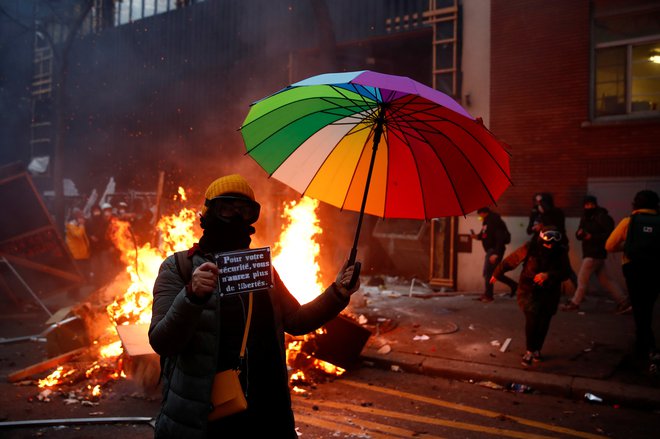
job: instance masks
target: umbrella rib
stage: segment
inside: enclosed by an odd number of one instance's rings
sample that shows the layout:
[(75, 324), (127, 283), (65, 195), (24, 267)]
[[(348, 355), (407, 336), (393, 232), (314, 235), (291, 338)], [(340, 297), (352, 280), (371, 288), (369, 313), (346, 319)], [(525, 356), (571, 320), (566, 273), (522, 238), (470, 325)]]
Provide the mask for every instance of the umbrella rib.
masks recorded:
[[(506, 177), (510, 184), (514, 184), (513, 183), (498, 161), (494, 158), (491, 152), (469, 131), (459, 124), (456, 123), (449, 119), (438, 116), (437, 119), (422, 120), (416, 119), (409, 119), (411, 121), (423, 124), (429, 128), (425, 130), (418, 128), (412, 128), (415, 132), (422, 133), (427, 132), (441, 135), (449, 140), (443, 132), (431, 126), (428, 122), (439, 121), (443, 121), (455, 126), (471, 137), (490, 157), (497, 166), (503, 175)], [(415, 112), (418, 113), (424, 113), (429, 114), (424, 110)], [(401, 118), (397, 119), (408, 123), (409, 121)], [(490, 198), (495, 202), (494, 197), (489, 193)], [(505, 150), (505, 153), (510, 156), (509, 152)], [(431, 113), (430, 115), (437, 116)], [(458, 148), (459, 151), (463, 152)]]
[[(439, 131), (438, 134), (445, 138), (460, 154), (465, 160), (473, 170), (475, 175), (476, 175), (491, 200), (495, 203), (496, 201), (494, 197), (490, 191), (488, 187), (472, 163), (467, 157), (461, 148), (445, 134)], [(459, 204), (464, 215), (467, 213), (463, 207), (459, 199)], [(440, 161), (442, 162), (442, 160), (433, 147), (431, 148)], [(449, 179), (453, 186), (454, 186), (448, 172), (447, 175)], [(480, 145), (480, 142), (472, 136), (471, 137)], [(429, 145), (431, 145), (427, 138), (426, 143)], [(420, 121), (422, 123), (426, 125), (426, 122)], [(491, 156), (496, 163), (498, 162)]]
[[(444, 121), (457, 127), (471, 137), (490, 157), (511, 184), (513, 184), (510, 178), (489, 150), (469, 131), (462, 126), (449, 119), (438, 116), (431, 113), (431, 115), (439, 117), (436, 119), (431, 119), (430, 121)], [(428, 121), (424, 121), (417, 119), (413, 119), (414, 122), (418, 122), (423, 124), (430, 128), (426, 132), (439, 134), (446, 137), (441, 131), (431, 126), (427, 123)], [(417, 112), (429, 114), (426, 110), (421, 110)], [(505, 148), (505, 153), (510, 156), (511, 154)], [(418, 132), (425, 132), (424, 130), (414, 129)], [(490, 193), (489, 194), (495, 203), (495, 201)], [(484, 127), (483, 128), (490, 133), (491, 132)]]
[[(385, 219), (388, 206), (387, 201), (388, 200), (389, 184), (385, 183), (385, 195), (383, 201), (383, 217)], [(385, 145), (387, 145), (389, 151), (389, 129), (385, 129), (383, 133), (385, 140)], [(389, 153), (388, 156), (386, 174), (386, 180), (390, 179), (389, 178), (390, 172), (390, 166)]]
[[(285, 108), (294, 104), (310, 100), (315, 100), (319, 99), (329, 103), (338, 109), (343, 108), (347, 108), (331, 101), (326, 97), (321, 98), (314, 96), (306, 97), (306, 98), (288, 102), (284, 104), (272, 109), (240, 127), (241, 130), (245, 128), (267, 116), (274, 112)], [(363, 111), (369, 110), (369, 108), (364, 109), (360, 104), (360, 101), (355, 101), (343, 94), (342, 93), (342, 97), (354, 104), (357, 107), (363, 109)], [(305, 116), (325, 112), (329, 109), (322, 109), (315, 111), (306, 113)]]
[[(424, 212), (424, 219), (428, 218), (427, 213), (427, 208), (425, 200), (425, 190), (421, 180), (421, 175), (417, 160), (414, 159), (414, 155), (413, 148), (407, 137), (409, 136), (405, 131), (401, 129), (401, 125), (397, 121), (393, 121), (396, 126), (397, 124), (398, 131), (401, 132), (402, 136), (399, 136), (396, 129), (393, 131), (394, 135), (401, 139), (408, 147), (413, 158), (413, 162), (417, 171), (417, 175), (422, 198), (422, 204)], [(461, 210), (463, 210), (462, 206), (456, 192), (456, 190), (444, 164), (442, 160), (438, 156), (438, 159), (446, 173), (454, 191), (454, 195), (459, 206), (461, 206)], [(428, 143), (425, 139), (421, 139), (424, 141)]]
[[(349, 182), (347, 191), (346, 192), (340, 209), (343, 210), (348, 196), (349, 191), (355, 179), (357, 172), (358, 166), (355, 166), (352, 176)], [(362, 147), (362, 153), (359, 155), (361, 156), (365, 149), (370, 138), (372, 138), (371, 133), (373, 133), (375, 128), (375, 124), (370, 124), (370, 134), (366, 138), (365, 142)], [(366, 180), (364, 185), (366, 186)], [(360, 160), (358, 160), (359, 165)]]
[[(365, 111), (371, 111), (370, 116), (376, 111), (373, 108), (374, 106), (368, 102), (365, 98), (357, 89), (356, 84), (348, 83), (354, 88), (355, 92), (360, 98), (360, 100), (355, 100), (345, 95), (343, 87), (338, 87), (335, 85), (329, 85), (333, 90), (345, 98), (353, 103), (358, 107), (363, 109)], [(374, 102), (378, 103), (377, 100), (374, 96)], [(361, 106), (360, 103), (364, 104), (364, 107)]]
[[(344, 138), (344, 136), (342, 136), (335, 144), (330, 151), (323, 160), (323, 161), (318, 167), (314, 174), (310, 179), (306, 186), (302, 192), (302, 195), (306, 195), (305, 194), (309, 188), (309, 187), (325, 164), (332, 153), (339, 144)], [(363, 128), (354, 132), (357, 132), (366, 129), (367, 127)], [(353, 132), (349, 134), (349, 135), (354, 133)], [(343, 207), (342, 208), (339, 209), (343, 209)], [(343, 202), (342, 205), (343, 206)]]
[[(317, 114), (327, 112), (327, 109), (317, 111), (308, 113), (307, 113), (297, 118), (292, 120), (285, 124), (281, 126), (276, 130), (271, 133), (259, 142), (248, 149), (246, 145), (246, 152), (251, 153), (261, 146), (269, 139), (289, 126), (313, 114)], [(351, 115), (348, 115), (343, 118), (354, 117), (356, 116)], [(360, 122), (364, 120), (365, 118), (360, 119), (356, 117)], [(336, 125), (343, 125), (347, 123), (341, 123)], [(336, 122), (333, 122), (328, 125), (336, 124)], [(331, 114), (336, 115), (333, 113), (326, 113)], [(283, 108), (283, 106), (277, 108)], [(249, 122), (251, 123), (255, 121)]]

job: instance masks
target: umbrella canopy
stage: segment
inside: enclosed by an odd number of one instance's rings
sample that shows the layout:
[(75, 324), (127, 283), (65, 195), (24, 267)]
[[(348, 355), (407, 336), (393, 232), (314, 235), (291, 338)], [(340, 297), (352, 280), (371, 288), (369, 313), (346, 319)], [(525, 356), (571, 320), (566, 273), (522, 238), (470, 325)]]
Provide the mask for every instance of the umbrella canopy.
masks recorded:
[(341, 208), (389, 218), (413, 218), (418, 219), (462, 215), (495, 202), (510, 184), (508, 148), (450, 97), (409, 78), (366, 71), (318, 75), (299, 82), (253, 104), (241, 128), (247, 151), (270, 175), (301, 193)]

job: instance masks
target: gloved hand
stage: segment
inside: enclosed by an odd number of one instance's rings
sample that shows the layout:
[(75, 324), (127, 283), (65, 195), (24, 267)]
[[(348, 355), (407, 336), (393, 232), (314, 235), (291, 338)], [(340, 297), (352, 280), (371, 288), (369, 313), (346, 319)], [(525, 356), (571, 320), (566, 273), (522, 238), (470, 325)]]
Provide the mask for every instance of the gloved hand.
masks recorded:
[(346, 261), (337, 275), (335, 283), (336, 285), (344, 296), (348, 297), (358, 290), (360, 286), (360, 281), (358, 276), (357, 282), (349, 290), (349, 285), (352, 278), (355, 269), (355, 265), (348, 266), (348, 261)]
[(218, 287), (218, 276), (219, 270), (216, 264), (211, 262), (205, 262), (193, 271), (191, 282), (191, 293), (195, 296), (200, 299), (208, 298)]

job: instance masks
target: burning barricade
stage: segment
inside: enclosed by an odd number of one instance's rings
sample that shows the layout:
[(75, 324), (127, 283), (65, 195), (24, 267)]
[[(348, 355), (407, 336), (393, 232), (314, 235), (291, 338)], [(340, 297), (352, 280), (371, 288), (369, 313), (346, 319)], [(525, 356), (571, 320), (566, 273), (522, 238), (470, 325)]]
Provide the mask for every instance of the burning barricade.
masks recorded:
[[(62, 336), (66, 325), (75, 325), (79, 345), (55, 344), (61, 348), (67, 347), (76, 349), (9, 376), (9, 380), (15, 382), (50, 371), (48, 375), (35, 382), (40, 390), (37, 400), (48, 401), (58, 394), (67, 404), (78, 402), (93, 405), (109, 389), (115, 380), (129, 378), (138, 383), (148, 395), (158, 388), (160, 369), (158, 358), (148, 345), (147, 330), (151, 319), (152, 287), (162, 261), (169, 254), (190, 248), (196, 241), (197, 216), (194, 210), (183, 208), (176, 214), (161, 218), (157, 225), (159, 240), (157, 247), (149, 243), (138, 247), (127, 222), (114, 219), (112, 241), (119, 251), (125, 270), (109, 284), (92, 294), (90, 301), (72, 308), (63, 317), (71, 316), (53, 324), (55, 334)], [(357, 358), (370, 333), (345, 317), (340, 316), (316, 332), (302, 337), (287, 336), (287, 363), (291, 371), (290, 383), (295, 392), (304, 392), (303, 387), (328, 377), (341, 375)], [(316, 239), (321, 232), (316, 211), (319, 202), (306, 198), (288, 204), (284, 208), (284, 227), (279, 241), (273, 249), (273, 264), (290, 292), (302, 303), (310, 302), (323, 291), (318, 260), (320, 247)], [(355, 348), (349, 350), (341, 340), (347, 327), (353, 331), (349, 336)], [(54, 349), (49, 355), (57, 355)]]

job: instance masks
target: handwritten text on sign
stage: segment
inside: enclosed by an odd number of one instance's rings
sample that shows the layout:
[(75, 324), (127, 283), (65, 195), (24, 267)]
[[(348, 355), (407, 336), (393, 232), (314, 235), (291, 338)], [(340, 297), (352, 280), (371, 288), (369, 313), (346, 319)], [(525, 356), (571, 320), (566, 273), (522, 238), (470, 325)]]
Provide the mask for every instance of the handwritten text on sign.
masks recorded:
[(220, 253), (215, 254), (216, 263), (219, 269), (219, 286), (221, 294), (235, 294), (244, 292), (271, 288), (273, 284), (272, 268), (270, 246), (261, 248), (239, 251)]

